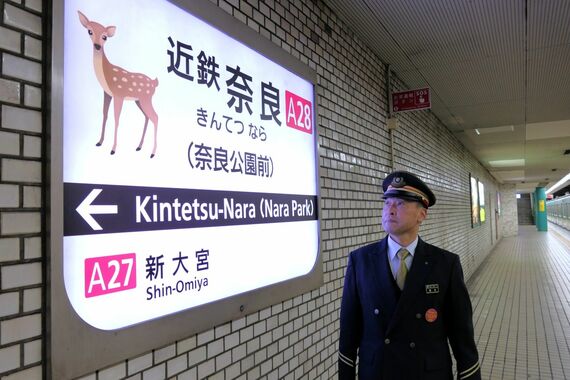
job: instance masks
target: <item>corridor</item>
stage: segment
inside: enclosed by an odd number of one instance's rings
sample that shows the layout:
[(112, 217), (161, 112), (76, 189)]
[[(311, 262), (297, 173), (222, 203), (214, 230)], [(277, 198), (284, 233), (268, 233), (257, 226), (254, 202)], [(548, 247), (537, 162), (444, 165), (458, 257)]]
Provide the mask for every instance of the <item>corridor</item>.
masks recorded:
[(473, 301), (475, 333), (482, 367), (482, 378), (487, 379), (570, 379), (570, 232), (550, 223), (548, 232), (537, 232), (535, 226), (519, 226), (519, 236), (504, 238), (467, 283)]

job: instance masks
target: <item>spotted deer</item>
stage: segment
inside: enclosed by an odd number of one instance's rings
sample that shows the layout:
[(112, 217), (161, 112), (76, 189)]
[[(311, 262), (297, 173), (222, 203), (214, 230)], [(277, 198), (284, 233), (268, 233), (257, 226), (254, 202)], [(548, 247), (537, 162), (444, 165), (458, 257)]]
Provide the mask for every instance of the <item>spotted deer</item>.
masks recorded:
[(136, 150), (140, 151), (144, 141), (149, 119), (154, 123), (154, 143), (151, 158), (155, 156), (157, 145), (158, 116), (152, 104), (152, 98), (158, 85), (158, 79), (153, 80), (141, 73), (130, 72), (109, 62), (104, 50), (104, 46), (107, 40), (115, 34), (116, 26), (105, 27), (99, 23), (91, 21), (82, 13), (78, 11), (79, 19), (81, 23), (87, 30), (93, 44), (93, 62), (95, 74), (104, 91), (102, 128), (100, 139), (96, 145), (101, 146), (104, 140), (105, 128), (111, 99), (113, 99), (115, 127), (114, 132), (114, 140), (111, 155), (115, 154), (117, 146), (117, 134), (122, 107), (125, 100), (133, 100), (145, 116), (144, 128), (140, 142)]

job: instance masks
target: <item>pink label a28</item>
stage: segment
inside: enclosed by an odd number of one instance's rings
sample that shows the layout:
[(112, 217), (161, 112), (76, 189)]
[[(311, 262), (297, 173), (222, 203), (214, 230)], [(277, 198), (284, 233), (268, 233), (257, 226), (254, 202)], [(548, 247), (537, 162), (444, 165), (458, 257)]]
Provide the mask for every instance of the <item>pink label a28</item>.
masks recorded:
[(311, 134), (313, 130), (313, 121), (312, 102), (288, 91), (286, 91), (286, 123), (289, 127)]

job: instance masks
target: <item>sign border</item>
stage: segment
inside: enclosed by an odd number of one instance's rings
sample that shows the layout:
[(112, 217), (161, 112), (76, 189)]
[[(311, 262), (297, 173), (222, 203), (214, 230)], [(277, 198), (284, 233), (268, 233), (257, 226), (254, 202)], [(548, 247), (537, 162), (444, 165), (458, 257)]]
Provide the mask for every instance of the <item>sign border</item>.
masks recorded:
[[(295, 278), (156, 319), (113, 331), (99, 330), (87, 324), (76, 314), (66, 294), (63, 275), (63, 104), (64, 14), (65, 0), (54, 0), (52, 4), (51, 57), (50, 99), (51, 107), (48, 118), (50, 138), (48, 149), (48, 176), (50, 183), (48, 190), (49, 202), (47, 216), (49, 230), (46, 242), (48, 249), (46, 307), (47, 350), (46, 373), (53, 379), (78, 377), (138, 355), (175, 342), (229, 321), (239, 319), (254, 312), (318, 288), (323, 284), (321, 225), (319, 219), (317, 259), (309, 274)], [(317, 117), (317, 72), (207, 0), (166, 0), (198, 18), (313, 84), (313, 105), (314, 146), (316, 157), (317, 215), (322, 215), (320, 207), (320, 186)]]

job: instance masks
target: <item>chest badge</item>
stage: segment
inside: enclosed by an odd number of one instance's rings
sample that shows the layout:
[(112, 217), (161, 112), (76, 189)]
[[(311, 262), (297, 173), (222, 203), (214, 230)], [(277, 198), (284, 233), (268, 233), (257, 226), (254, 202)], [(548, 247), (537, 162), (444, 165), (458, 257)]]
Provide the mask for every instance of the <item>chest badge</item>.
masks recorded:
[(435, 308), (431, 308), (427, 310), (425, 314), (425, 318), (427, 322), (431, 323), (436, 321), (438, 317), (438, 313), (436, 309)]
[(425, 284), (426, 294), (435, 294), (439, 293), (439, 284)]

